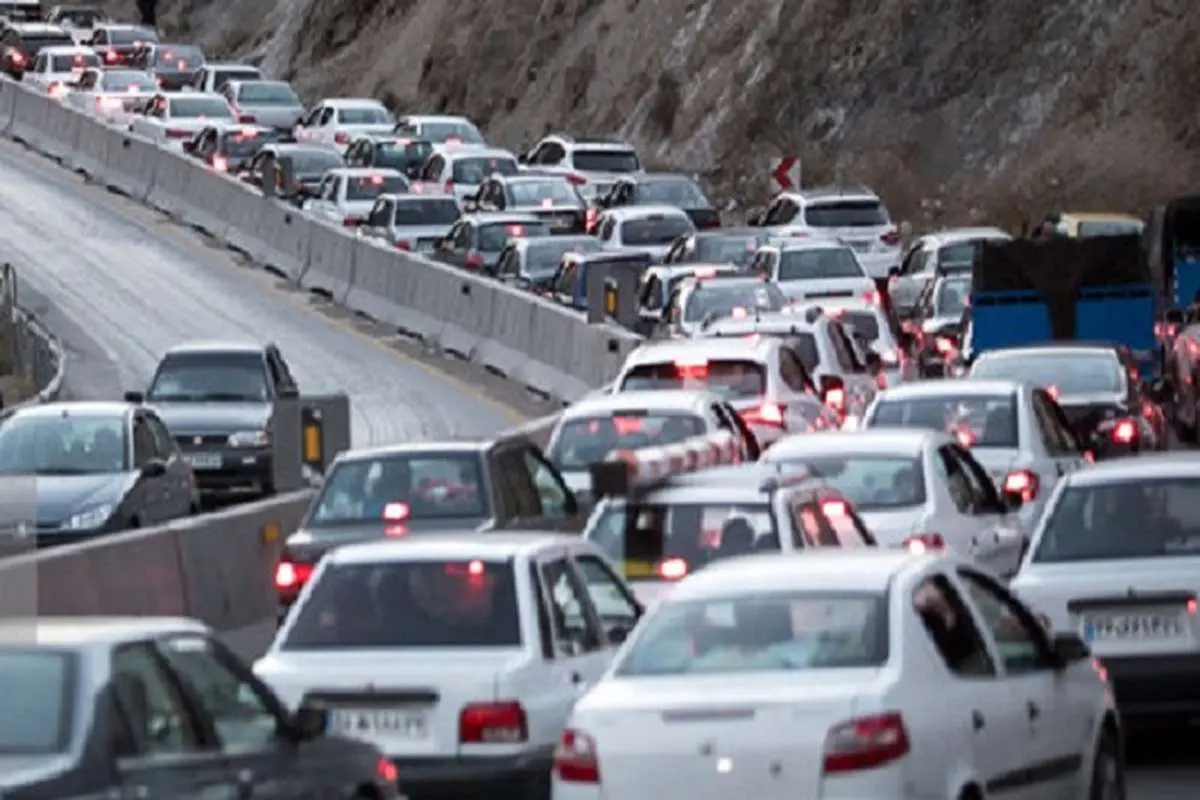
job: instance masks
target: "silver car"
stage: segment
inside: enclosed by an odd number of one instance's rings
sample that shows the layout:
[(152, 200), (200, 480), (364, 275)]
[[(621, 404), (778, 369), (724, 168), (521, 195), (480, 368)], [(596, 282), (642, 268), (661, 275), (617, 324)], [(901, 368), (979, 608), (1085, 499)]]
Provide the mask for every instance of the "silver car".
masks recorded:
[(235, 80), (226, 82), (220, 92), (243, 120), (262, 126), (290, 131), (304, 114), (305, 107), (290, 85), (283, 81), (257, 80)]
[(696, 232), (696, 228), (687, 213), (676, 207), (647, 205), (626, 207), (604, 211), (599, 217), (596, 224), (596, 235), (606, 250), (647, 253), (656, 260), (661, 260), (678, 237)]
[(411, 252), (432, 253), (437, 242), (445, 238), (453, 225), (461, 215), (460, 205), (450, 195), (386, 194), (377, 198), (361, 230), (363, 234), (383, 240), (400, 250)]

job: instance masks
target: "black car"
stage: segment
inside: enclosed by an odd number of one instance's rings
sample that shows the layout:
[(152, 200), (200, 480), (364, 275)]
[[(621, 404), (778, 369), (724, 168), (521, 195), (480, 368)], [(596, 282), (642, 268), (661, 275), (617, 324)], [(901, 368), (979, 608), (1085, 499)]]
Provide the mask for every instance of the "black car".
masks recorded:
[(124, 24), (103, 24), (96, 26), (89, 42), (95, 52), (110, 66), (123, 65), (130, 57), (147, 43), (157, 43), (159, 39), (157, 32), (149, 27)]
[(159, 43), (145, 43), (132, 51), (126, 63), (131, 67), (143, 70), (151, 74), (163, 90), (179, 90), (190, 83), (195, 74), (206, 62), (205, 56), (202, 50), (194, 45)]
[(550, 236), (550, 226), (542, 220), (527, 214), (515, 213), (486, 213), (468, 214), (459, 218), (445, 238), (437, 244), (432, 255), (437, 260), (450, 265), (491, 274), (495, 274), (500, 255), (509, 242), (518, 238)]
[(730, 264), (742, 269), (748, 268), (758, 249), (770, 241), (770, 231), (760, 228), (716, 228), (682, 235), (673, 243), (663, 259), (663, 264)]
[[(264, 187), (264, 176), (268, 166), (273, 162), (280, 167), (274, 177), (277, 195), (298, 205), (317, 189), (327, 171), (345, 166), (342, 160), (335, 150), (314, 145), (296, 144), (275, 144), (261, 148), (250, 161), (237, 174), (241, 180), (260, 189)], [(293, 179), (291, 187), (284, 184), (284, 164), (289, 166)]]
[(68, 544), (109, 533), (161, 524), (196, 512), (201, 504), (192, 472), (169, 435), (166, 426), (153, 411), (129, 403), (109, 402), (60, 402), (14, 410), (0, 425), (0, 474), (10, 479), (25, 475), (32, 479), (27, 521), (36, 521), (36, 545), (42, 547)]
[(599, 253), (602, 249), (601, 243), (594, 237), (583, 235), (570, 235), (529, 238), (520, 238), (511, 240), (500, 255), (496, 270), (497, 277), (510, 284), (540, 292), (548, 292), (553, 286), (564, 256), (570, 253), (588, 254)]
[(190, 620), (165, 618), (38, 618), (34, 620), (6, 619), (0, 626), (0, 678), (6, 690), (0, 698), (3, 734), (0, 738), (0, 792), (6, 800), (46, 800), (50, 798), (121, 797), (194, 799), (232, 797), (290, 798), (313, 797), (397, 798), (399, 791), (395, 766), (369, 744), (327, 734), (327, 711), (302, 702), (294, 712), (201, 624)]
[(182, 145), (185, 153), (203, 162), (219, 172), (238, 173), (265, 145), (290, 141), (290, 133), (256, 125), (238, 123), (208, 126), (199, 131), (193, 138)]
[(299, 529), (286, 540), (275, 578), (282, 613), (294, 601), (323, 553), (337, 546), (366, 540), (464, 530), (527, 529), (579, 532), (586, 521), (579, 504), (563, 478), (538, 447), (524, 436), (515, 435), (492, 440), (469, 442), (426, 442), (341, 454), (330, 467), (320, 491), (311, 504)]
[(359, 138), (352, 142), (344, 154), (345, 165), (349, 167), (379, 167), (396, 169), (412, 180), (417, 179), (425, 162), (433, 149), (432, 142), (425, 140), (404, 138), (393, 135), (367, 135)]
[(30, 22), (30, 23), (11, 23), (0, 37), (0, 69), (14, 79), (20, 80), (38, 55), (44, 48), (54, 46), (72, 46), (74, 42), (69, 34), (58, 26)]
[(699, 184), (693, 179), (685, 175), (668, 173), (635, 173), (622, 176), (612, 186), (607, 193), (597, 199), (597, 206), (607, 209), (647, 205), (675, 207), (685, 211), (697, 229), (720, 228), (720, 215)]
[(276, 399), (298, 396), (297, 384), (275, 344), (207, 343), (179, 345), (165, 352), (145, 393), (133, 392), (126, 394), (128, 400), (147, 403), (159, 413), (196, 475), (201, 492), (208, 495), (250, 494), (267, 495), (275, 492), (270, 423)]
[(552, 234), (585, 234), (587, 224), (587, 204), (564, 175), (517, 174), (509, 176), (493, 175), (480, 184), (476, 193), (465, 200), (464, 207), (466, 211), (522, 213), (537, 217), (549, 225)]

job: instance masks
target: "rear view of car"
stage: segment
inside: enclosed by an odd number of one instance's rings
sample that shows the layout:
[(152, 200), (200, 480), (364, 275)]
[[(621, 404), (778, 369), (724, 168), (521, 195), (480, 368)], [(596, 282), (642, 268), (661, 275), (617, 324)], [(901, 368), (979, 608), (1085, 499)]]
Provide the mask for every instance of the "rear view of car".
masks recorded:
[(295, 92), (288, 83), (281, 81), (238, 81), (229, 85), (226, 94), (239, 116), (245, 120), (266, 127), (290, 131), (304, 114), (305, 108)]
[(10, 26), (0, 38), (0, 46), (4, 47), (0, 59), (0, 68), (12, 78), (20, 80), (42, 50), (49, 47), (71, 47), (75, 43), (68, 33), (61, 28), (40, 23), (23, 23)]
[(449, 197), (410, 195), (397, 195), (391, 231), (393, 244), (401, 250), (428, 254), (434, 251), (437, 242), (445, 237), (461, 214), (457, 201)]
[(897, 227), (893, 225), (881, 200), (872, 194), (842, 193), (830, 196), (816, 195), (805, 198), (801, 230), (806, 229), (810, 234), (837, 239), (853, 248), (856, 255), (871, 278), (887, 278), (890, 269), (899, 263), (901, 237)]
[(201, 49), (193, 45), (161, 45), (154, 48), (151, 59), (147, 66), (162, 89), (172, 91), (180, 90), (189, 83), (194, 75), (205, 63), (205, 56)]
[(506, 188), (511, 200), (511, 210), (530, 214), (547, 222), (554, 234), (584, 233), (586, 228), (586, 204), (573, 187), (565, 178), (557, 176), (541, 178), (519, 179), (507, 182)]

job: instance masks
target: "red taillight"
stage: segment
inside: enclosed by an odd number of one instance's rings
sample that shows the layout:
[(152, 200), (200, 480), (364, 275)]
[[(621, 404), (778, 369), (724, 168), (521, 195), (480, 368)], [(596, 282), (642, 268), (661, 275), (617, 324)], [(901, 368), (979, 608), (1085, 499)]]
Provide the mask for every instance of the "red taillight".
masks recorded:
[(1002, 490), (1006, 493), (1019, 494), (1025, 503), (1032, 501), (1037, 495), (1040, 483), (1037, 475), (1026, 469), (1019, 469), (1006, 474), (1002, 484)]
[(167, 129), (165, 132), (167, 137), (172, 138), (189, 138), (194, 134), (191, 131), (178, 129)]
[(238, 122), (241, 123), (251, 124), (256, 122), (256, 117), (252, 115), (238, 113), (237, 118)]
[(220, 156), (214, 156), (212, 160), (212, 165), (213, 169), (222, 172), (228, 171), (229, 167), (228, 161), (224, 158)]
[(453, 180), (447, 180), (444, 184), (443, 189), (444, 193), (449, 194), (453, 194), (454, 190), (454, 184)]
[(408, 252), (411, 252), (412, 248), (410, 244), (406, 241), (401, 240), (395, 242), (395, 247), (400, 250)]
[(589, 734), (568, 727), (562, 733), (553, 755), (553, 770), (558, 780), (567, 783), (587, 783), (596, 784), (600, 783), (600, 777), (597, 748), (594, 740)]
[(278, 590), (297, 590), (303, 587), (311, 577), (314, 569), (314, 565), (287, 560), (283, 560), (278, 563), (275, 573), (275, 585)]
[(1058, 387), (1053, 385), (1046, 387), (1045, 391), (1050, 398), (1057, 401), (1060, 395), (1060, 391)]
[(901, 240), (901, 235), (899, 231), (895, 229), (891, 229), (881, 235), (880, 240), (883, 244), (890, 246), (896, 246), (900, 244)]
[(483, 260), (481, 255), (478, 252), (472, 251), (467, 253), (465, 260), (465, 266), (478, 269), (483, 267)]
[(671, 558), (663, 561), (659, 564), (657, 570), (659, 577), (665, 580), (680, 580), (688, 575), (690, 568), (688, 562), (681, 558)]
[(832, 409), (839, 412), (843, 411), (845, 407), (845, 393), (843, 388), (831, 388), (826, 393), (825, 399), (828, 406)]
[(109, 50), (105, 54), (105, 61), (109, 63), (113, 63), (117, 62), (120, 58), (119, 54), (114, 51)]
[(782, 426), (784, 422), (784, 411), (782, 407), (773, 403), (765, 403), (758, 407), (750, 409), (741, 413), (743, 420), (748, 424), (757, 424), (775, 426)]
[(957, 347), (953, 340), (947, 337), (937, 336), (935, 339), (935, 347), (938, 353), (947, 358), (953, 357), (957, 351)]
[(356, 227), (358, 224), (358, 217), (345, 217), (342, 223), (344, 227)]
[(342, 131), (335, 132), (334, 141), (338, 144), (343, 145), (347, 145), (351, 142), (350, 137), (347, 133)]
[(923, 553), (931, 551), (939, 551), (945, 549), (945, 543), (944, 539), (940, 533), (927, 533), (913, 535), (906, 538), (902, 541), (902, 546), (914, 553)]
[(586, 178), (578, 174), (570, 173), (565, 176), (566, 180), (574, 186), (582, 186), (587, 184), (588, 182)]
[(590, 207), (586, 209), (585, 220), (585, 231), (590, 234), (593, 233), (597, 223), (599, 215), (597, 209)]
[(376, 767), (376, 778), (381, 782), (385, 784), (396, 784), (399, 777), (398, 769), (394, 763), (385, 758), (381, 757), (377, 762)]
[(880, 294), (876, 291), (868, 291), (863, 296), (864, 302), (874, 305), (879, 305), (881, 301)]
[(1117, 423), (1112, 430), (1111, 437), (1114, 442), (1121, 444), (1129, 444), (1135, 441), (1138, 436), (1138, 428), (1137, 424), (1134, 420), (1124, 419)]
[(463, 707), (459, 717), (459, 743), (498, 744), (507, 744), (523, 742), (528, 739), (528, 728), (526, 715), (522, 706), (516, 701), (473, 703)]
[(910, 748), (907, 733), (900, 713), (893, 712), (879, 715), (857, 718), (838, 725), (829, 730), (825, 737), (823, 770), (825, 774), (838, 774), (876, 768), (897, 760), (908, 754)]

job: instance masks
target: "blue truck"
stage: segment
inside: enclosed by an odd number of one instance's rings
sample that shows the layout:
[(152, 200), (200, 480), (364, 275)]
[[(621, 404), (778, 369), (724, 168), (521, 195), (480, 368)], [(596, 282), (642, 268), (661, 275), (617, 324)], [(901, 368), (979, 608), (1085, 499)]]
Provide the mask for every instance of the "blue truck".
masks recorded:
[(984, 242), (977, 252), (973, 268), (969, 341), (963, 344), (971, 359), (988, 350), (1061, 340), (1106, 341), (1126, 345), (1138, 360), (1143, 380), (1152, 380), (1161, 376), (1163, 352), (1155, 330), (1163, 300), (1144, 255), (1141, 237), (1135, 235), (1084, 239), (1057, 238), (1041, 241)]
[(1145, 254), (1153, 279), (1163, 298), (1165, 310), (1181, 312), (1195, 304), (1200, 297), (1200, 196), (1177, 198), (1155, 209), (1149, 217), (1144, 238)]

